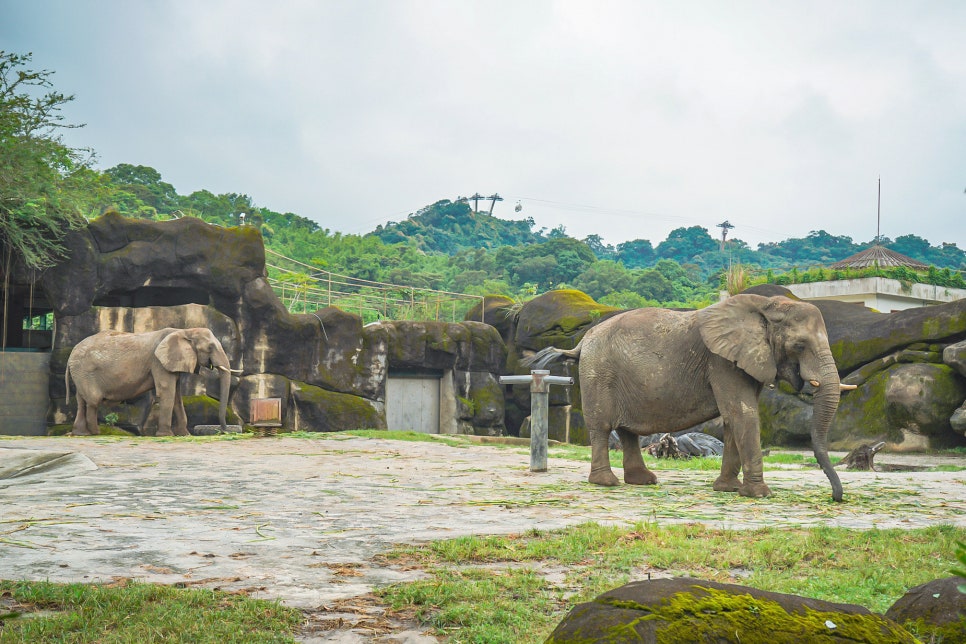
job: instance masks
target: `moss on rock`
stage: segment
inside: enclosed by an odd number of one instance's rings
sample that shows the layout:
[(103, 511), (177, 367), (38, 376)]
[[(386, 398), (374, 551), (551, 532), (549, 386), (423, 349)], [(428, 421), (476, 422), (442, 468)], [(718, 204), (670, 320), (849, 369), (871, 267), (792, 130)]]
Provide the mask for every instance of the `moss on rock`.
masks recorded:
[(575, 607), (548, 638), (547, 643), (604, 642), (657, 642), (670, 644), (700, 642), (740, 642), (744, 644), (772, 644), (776, 642), (860, 642), (880, 644), (917, 642), (912, 635), (897, 624), (860, 606), (841, 604), (727, 584), (689, 579), (664, 579), (632, 583), (605, 593), (594, 600)]
[(513, 344), (520, 348), (539, 350), (549, 346), (555, 346), (559, 348), (571, 348), (575, 346), (583, 332), (593, 324), (621, 312), (621, 309), (600, 304), (581, 291), (570, 289), (562, 289), (548, 292), (526, 303), (520, 311)]
[(283, 416), (284, 427), (299, 431), (339, 431), (351, 429), (387, 429), (384, 411), (371, 401), (361, 397), (329, 391), (312, 385), (296, 381), (291, 381), (291, 393), (288, 410)]

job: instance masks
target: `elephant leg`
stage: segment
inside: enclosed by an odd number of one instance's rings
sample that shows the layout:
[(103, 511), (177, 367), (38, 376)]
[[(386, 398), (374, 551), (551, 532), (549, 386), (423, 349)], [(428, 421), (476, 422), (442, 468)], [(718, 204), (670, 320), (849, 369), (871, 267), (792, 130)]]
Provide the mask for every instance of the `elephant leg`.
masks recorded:
[(640, 441), (637, 435), (623, 428), (618, 428), (617, 432), (622, 444), (623, 456), (624, 477), (625, 483), (636, 485), (655, 485), (658, 477), (645, 466), (640, 447)]
[(176, 377), (176, 381), (173, 408), (174, 415), (173, 432), (176, 435), (186, 436), (190, 434), (187, 429), (187, 418), (182, 399), (181, 390), (180, 377)]
[(85, 405), (85, 422), (88, 434), (93, 435), (100, 435), (97, 410), (99, 407), (86, 400)]
[(592, 457), (591, 471), (588, 481), (591, 483), (604, 486), (615, 486), (619, 484), (619, 480), (614, 474), (610, 466), (608, 441), (610, 433), (610, 430), (595, 430), (591, 429), (590, 434)]
[[(758, 409), (758, 385), (747, 374), (728, 364), (725, 370), (712, 374), (711, 384), (725, 427), (725, 451), (722, 461), (722, 474), (715, 488), (726, 487), (736, 482), (739, 469), (743, 472), (743, 481), (736, 487), (739, 495), (755, 498), (769, 496), (770, 490), (763, 479), (763, 465), (760, 442), (760, 431)], [(738, 464), (734, 461), (737, 454)], [(734, 444), (729, 449), (729, 442)]]
[(738, 475), (741, 468), (741, 462), (733, 431), (726, 423), (724, 430), (724, 448), (721, 467), (721, 473), (712, 486), (715, 491), (730, 492), (734, 492), (738, 491), (739, 485)]
[(733, 420), (733, 429), (734, 441), (740, 458), (743, 481), (738, 488), (738, 493), (743, 496), (756, 498), (768, 496), (770, 491), (763, 478), (763, 463), (760, 443), (759, 424), (757, 405), (752, 408), (744, 405), (744, 412), (737, 418)]
[(172, 418), (174, 406), (176, 389), (175, 383), (173, 378), (167, 378), (162, 381), (156, 378), (155, 383), (156, 391), (159, 402), (158, 428), (156, 434), (158, 436), (172, 436)]
[(72, 435), (90, 435), (91, 433), (88, 427), (87, 412), (88, 406), (85, 400), (79, 395), (77, 397), (77, 411), (72, 429)]

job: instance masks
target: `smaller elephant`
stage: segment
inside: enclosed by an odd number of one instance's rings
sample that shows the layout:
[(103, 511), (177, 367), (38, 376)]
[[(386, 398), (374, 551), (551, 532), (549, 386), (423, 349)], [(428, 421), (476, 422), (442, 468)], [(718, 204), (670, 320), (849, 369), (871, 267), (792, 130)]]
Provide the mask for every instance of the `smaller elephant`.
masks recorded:
[(105, 331), (86, 338), (75, 346), (68, 360), (65, 381), (69, 403), (71, 378), (76, 386), (77, 412), (73, 426), (73, 435), (99, 434), (97, 408), (104, 401), (122, 401), (134, 398), (152, 389), (156, 392), (160, 407), (157, 436), (188, 435), (187, 418), (181, 398), (180, 373), (199, 373), (202, 367), (219, 371), (220, 389), (219, 420), (222, 432), (226, 430), (226, 413), (232, 374), (241, 372), (231, 370), (229, 360), (220, 342), (208, 328), (166, 329), (138, 334), (115, 331)]

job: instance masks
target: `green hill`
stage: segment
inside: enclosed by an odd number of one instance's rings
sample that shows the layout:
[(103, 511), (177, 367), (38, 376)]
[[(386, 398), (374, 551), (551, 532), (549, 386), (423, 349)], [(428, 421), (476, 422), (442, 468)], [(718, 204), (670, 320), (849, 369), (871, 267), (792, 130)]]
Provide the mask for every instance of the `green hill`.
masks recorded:
[(416, 247), (425, 252), (439, 252), (451, 255), (464, 250), (479, 248), (493, 249), (503, 246), (514, 246), (537, 243), (546, 240), (543, 236), (532, 231), (535, 222), (531, 218), (515, 221), (503, 220), (486, 213), (473, 211), (466, 201), (441, 200), (418, 211), (401, 222), (388, 222), (385, 226), (379, 225), (370, 235), (377, 237), (387, 244), (413, 242)]

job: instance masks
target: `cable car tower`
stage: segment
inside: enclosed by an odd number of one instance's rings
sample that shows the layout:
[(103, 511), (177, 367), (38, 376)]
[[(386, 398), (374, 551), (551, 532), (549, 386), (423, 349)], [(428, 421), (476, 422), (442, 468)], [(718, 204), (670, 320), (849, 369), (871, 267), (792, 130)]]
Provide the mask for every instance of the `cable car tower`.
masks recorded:
[(722, 229), (721, 238), (720, 250), (724, 253), (726, 239), (729, 229), (733, 229), (734, 225), (730, 224), (727, 220), (719, 224), (716, 226)]

